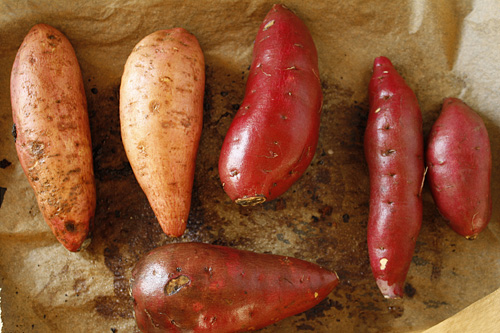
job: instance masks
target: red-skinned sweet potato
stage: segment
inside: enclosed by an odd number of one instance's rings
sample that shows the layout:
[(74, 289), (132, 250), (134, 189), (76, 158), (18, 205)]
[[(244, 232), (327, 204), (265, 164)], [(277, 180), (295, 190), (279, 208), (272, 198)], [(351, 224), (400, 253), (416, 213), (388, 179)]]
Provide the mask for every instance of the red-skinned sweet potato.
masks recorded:
[(262, 254), (225, 247), (199, 243), (176, 243), (156, 248), (141, 259), (132, 272), (131, 291), (134, 301), (135, 318), (141, 332), (239, 332), (258, 329), (290, 316), (304, 311), (314, 306), (327, 296), (339, 282), (336, 274), (306, 261), (278, 255)]
[(204, 56), (196, 37), (181, 27), (153, 32), (136, 44), (125, 65), (120, 91), (120, 118), (122, 139), (126, 153), (136, 178), (145, 193), (154, 212), (163, 230), (167, 235), (177, 237), (184, 233), (190, 209), (196, 157), (202, 129), (205, 74)]
[(252, 205), (272, 200), (283, 193), (302, 175), (309, 165), (314, 155), (318, 139), (322, 101), (322, 94), (318, 68), (317, 52), (311, 36), (306, 26), (296, 15), (282, 5), (274, 5), (262, 23), (255, 40), (252, 63), (246, 87), (245, 97), (227, 133), (222, 148), (219, 163), (219, 174), (224, 189), (231, 199), (240, 205)]
[(16, 148), (21, 165), (36, 195), (39, 207), (45, 220), (58, 240), (70, 251), (77, 251), (88, 236), (94, 217), (96, 202), (96, 197), (92, 158), (91, 140), (86, 98), (80, 68), (74, 51), (70, 43), (62, 33), (49, 25), (38, 24), (31, 29), (25, 38), (18, 52), (12, 69), (10, 86)]
[(481, 117), (468, 106), (460, 100), (455, 98), (448, 98), (444, 100), (441, 114), (432, 127), (429, 138), (426, 154), (426, 161), (428, 168), (428, 179), (434, 200), (440, 212), (455, 232), (469, 239), (474, 239), (487, 225), (491, 217), (492, 203), (490, 184), (492, 165), (490, 143), (487, 130)]
[(386, 298), (397, 298), (403, 295), (404, 283), (411, 261), (416, 241), (422, 222), (422, 202), (420, 193), (424, 175), (422, 117), (415, 95), (395, 69), (389, 59), (379, 56), (374, 62), (373, 74), (369, 88), (370, 108), (364, 140), (365, 153), (370, 175), (370, 205), (367, 238), (371, 267), (379, 289)]

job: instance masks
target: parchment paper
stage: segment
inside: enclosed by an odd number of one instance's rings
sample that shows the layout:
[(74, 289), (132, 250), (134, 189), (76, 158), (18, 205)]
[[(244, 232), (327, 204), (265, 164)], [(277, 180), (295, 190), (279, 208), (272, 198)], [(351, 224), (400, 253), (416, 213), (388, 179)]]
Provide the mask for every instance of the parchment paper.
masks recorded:
[[(498, 147), (500, 142), (500, 3), (496, 1), (364, 1), (285, 1), (304, 21), (311, 31), (319, 52), (320, 72), (325, 99), (319, 143), (314, 160), (304, 176), (279, 199), (254, 208), (242, 208), (232, 203), (222, 190), (218, 176), (217, 161), (224, 136), (243, 96), (254, 39), (260, 24), (273, 3), (269, 1), (161, 1), (157, 0), (105, 1), (35, 1), (1, 0), (0, 5), (0, 188), (0, 265), (1, 311), (4, 332), (136, 332), (128, 289), (131, 270), (137, 260), (151, 248), (174, 241), (199, 241), (251, 250), (292, 256), (314, 262), (337, 271), (342, 282), (328, 298), (313, 309), (266, 328), (264, 332), (314, 331), (319, 332), (404, 332), (431, 327), (500, 287), (500, 188)], [(435, 208), (428, 188), (424, 187), (424, 220), (407, 280), (404, 300), (385, 300), (379, 292), (370, 270), (366, 245), (366, 229), (368, 210), (368, 175), (362, 145), (368, 110), (367, 87), (374, 58), (380, 55), (388, 56), (416, 93), (423, 113), (425, 136), (438, 115), (443, 97), (460, 97), (482, 116), (490, 133), (493, 155), (493, 216), (488, 228), (474, 241), (467, 241), (449, 229)], [(98, 201), (92, 244), (85, 251), (70, 253), (58, 243), (43, 220), (30, 187), (18, 161), (11, 133), (12, 121), (10, 102), (9, 77), (16, 52), (27, 32), (35, 23), (47, 23), (61, 30), (73, 44), (81, 66), (88, 102), (93, 144)], [(118, 95), (120, 80), (126, 58), (138, 41), (153, 31), (177, 26), (186, 28), (197, 36), (205, 54), (207, 74), (203, 132), (198, 155), (191, 214), (186, 235), (173, 241), (163, 234), (146, 199), (135, 179), (122, 147), (119, 128)]]

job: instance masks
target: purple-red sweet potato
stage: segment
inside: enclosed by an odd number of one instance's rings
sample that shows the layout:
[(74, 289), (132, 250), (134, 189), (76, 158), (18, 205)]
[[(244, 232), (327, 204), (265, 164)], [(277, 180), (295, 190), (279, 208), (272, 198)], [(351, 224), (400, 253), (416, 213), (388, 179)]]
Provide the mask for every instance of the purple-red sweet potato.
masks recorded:
[(184, 233), (190, 209), (196, 157), (202, 129), (205, 76), (204, 56), (196, 37), (181, 27), (167, 30), (156, 31), (142, 39), (134, 48), (126, 62), (120, 88), (120, 111), (121, 133), (125, 150), (135, 176), (146, 195), (153, 210), (163, 230), (167, 235), (177, 237)]
[(487, 225), (491, 217), (492, 203), (490, 184), (492, 162), (490, 144), (487, 130), (481, 117), (462, 101), (455, 98), (448, 98), (444, 100), (441, 114), (432, 127), (427, 146), (426, 161), (428, 168), (428, 179), (434, 200), (440, 212), (455, 232), (469, 239), (474, 239)]
[(46, 24), (37, 24), (28, 33), (18, 51), (12, 69), (10, 86), (16, 150), (22, 167), (35, 193), (40, 210), (45, 220), (58, 240), (70, 251), (77, 251), (88, 236), (94, 217), (96, 202), (96, 195), (93, 168), (91, 140), (86, 98), (80, 68), (73, 48), (68, 40), (60, 31)]
[(314, 155), (318, 140), (321, 110), (323, 98), (319, 76), (317, 53), (313, 40), (306, 26), (293, 12), (281, 5), (274, 5), (262, 23), (255, 40), (252, 63), (246, 87), (244, 99), (227, 133), (221, 151), (219, 163), (219, 173), (223, 188), (232, 200), (241, 205), (253, 205), (272, 200), (282, 194), (302, 175), (309, 165)]
[(137, 264), (132, 273), (131, 290), (134, 301), (135, 316), (138, 327), (143, 332), (239, 332), (258, 329), (313, 307), (328, 295), (339, 282), (336, 274), (306, 261), (278, 255), (262, 254), (225, 247), (199, 243), (178, 243), (163, 246), (155, 249), (143, 257)]
[(374, 62), (373, 74), (369, 88), (370, 108), (364, 140), (365, 153), (370, 175), (370, 205), (367, 238), (371, 267), (379, 289), (386, 298), (397, 298), (403, 295), (404, 283), (411, 261), (416, 241), (422, 222), (422, 202), (420, 193), (424, 175), (422, 117), (415, 95), (395, 69), (389, 59), (379, 56)]

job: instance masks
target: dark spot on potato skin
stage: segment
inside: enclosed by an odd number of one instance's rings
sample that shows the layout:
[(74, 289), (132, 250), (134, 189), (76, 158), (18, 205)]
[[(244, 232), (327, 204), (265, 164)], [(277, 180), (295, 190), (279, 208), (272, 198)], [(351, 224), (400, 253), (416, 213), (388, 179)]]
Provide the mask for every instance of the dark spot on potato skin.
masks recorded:
[(75, 232), (76, 228), (75, 226), (75, 222), (73, 221), (68, 221), (66, 222), (65, 223), (65, 229), (69, 232)]
[[(82, 171), (81, 168), (78, 168), (70, 170), (66, 173), (66, 178), (64, 179), (69, 180), (69, 176), (72, 174), (79, 173)], [(72, 190), (76, 190), (76, 189), (80, 188), (80, 185), (79, 185), (72, 187)]]

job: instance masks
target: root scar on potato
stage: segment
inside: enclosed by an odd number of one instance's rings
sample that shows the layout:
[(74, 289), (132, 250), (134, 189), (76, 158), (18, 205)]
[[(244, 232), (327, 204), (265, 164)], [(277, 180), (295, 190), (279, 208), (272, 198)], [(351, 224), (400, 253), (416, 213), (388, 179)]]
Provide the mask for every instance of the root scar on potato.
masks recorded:
[(188, 276), (183, 275), (178, 276), (180, 277), (174, 278), (168, 281), (164, 288), (164, 292), (168, 297), (177, 293), (183, 288), (191, 282), (191, 281)]

